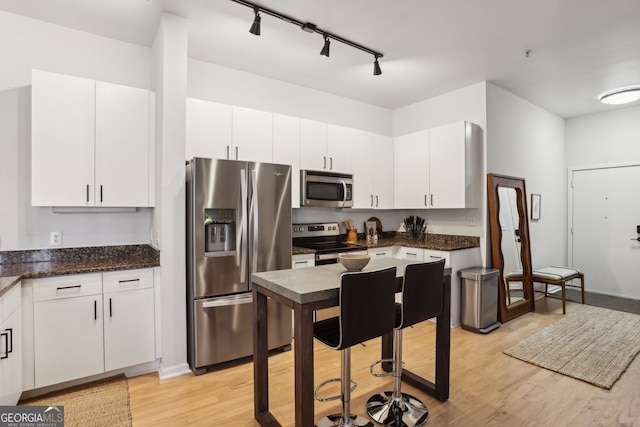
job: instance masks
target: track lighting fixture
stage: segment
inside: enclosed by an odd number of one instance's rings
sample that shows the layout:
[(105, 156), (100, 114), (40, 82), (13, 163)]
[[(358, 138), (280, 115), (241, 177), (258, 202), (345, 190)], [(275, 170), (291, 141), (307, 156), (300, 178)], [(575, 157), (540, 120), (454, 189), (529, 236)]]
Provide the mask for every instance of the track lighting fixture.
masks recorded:
[(319, 55), (329, 57), (330, 39), (337, 41), (368, 53), (374, 56), (374, 68), (373, 75), (380, 75), (382, 72), (378, 60), (383, 57), (383, 54), (359, 44), (329, 32), (318, 27), (314, 24), (309, 22), (303, 22), (275, 11), (245, 0), (230, 0), (236, 3), (252, 8), (255, 16), (249, 33), (256, 35), (260, 35), (260, 25), (261, 21), (260, 12), (277, 18), (297, 26), (306, 32), (313, 33), (317, 33), (322, 35), (324, 39), (324, 45)]
[(330, 55), (330, 41), (327, 35), (325, 33), (324, 38), (324, 45), (320, 53), (320, 55), (324, 56), (328, 58)]
[(250, 33), (259, 36), (261, 33), (261, 18), (259, 14), (260, 9), (256, 6), (255, 8), (254, 6), (254, 15), (255, 15), (253, 23), (250, 29)]
[(381, 75), (382, 73), (378, 60), (378, 56), (375, 56), (374, 63), (374, 67), (373, 74), (374, 76)]

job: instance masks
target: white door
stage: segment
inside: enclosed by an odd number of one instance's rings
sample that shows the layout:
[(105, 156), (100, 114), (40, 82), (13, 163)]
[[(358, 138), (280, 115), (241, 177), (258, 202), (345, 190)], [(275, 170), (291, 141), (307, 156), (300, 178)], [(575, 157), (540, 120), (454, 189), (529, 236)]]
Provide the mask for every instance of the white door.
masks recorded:
[(428, 208), (429, 188), (429, 131), (426, 130), (400, 136), (395, 140), (394, 147), (394, 205), (396, 209)]
[(394, 143), (392, 137), (377, 134), (373, 134), (373, 149), (374, 153), (372, 169), (373, 173), (374, 203), (374, 208), (381, 209), (393, 209), (394, 205)]
[(466, 176), (465, 153), (465, 122), (459, 122), (452, 124), (430, 129), (429, 138), (429, 181), (430, 195), (429, 206), (433, 208), (466, 208)]
[(186, 106), (186, 135), (185, 154), (186, 160), (197, 157), (220, 159), (230, 159), (232, 148), (232, 129), (233, 115), (232, 106), (187, 97)]
[(638, 166), (616, 167), (573, 171), (572, 250), (572, 266), (581, 269), (585, 274), (585, 290), (593, 292), (636, 299), (640, 299), (640, 243), (636, 240), (639, 235), (635, 230), (640, 223), (640, 198), (636, 187), (640, 180), (640, 165)]
[(273, 161), (273, 114), (268, 112), (239, 107), (233, 107), (233, 131), (232, 135), (233, 145), (233, 151), (230, 159), (272, 163)]

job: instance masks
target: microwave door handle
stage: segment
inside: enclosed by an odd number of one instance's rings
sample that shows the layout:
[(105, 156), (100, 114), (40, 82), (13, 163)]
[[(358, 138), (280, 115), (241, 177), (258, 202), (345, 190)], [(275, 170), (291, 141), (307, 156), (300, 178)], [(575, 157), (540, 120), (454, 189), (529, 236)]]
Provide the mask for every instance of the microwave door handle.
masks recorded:
[(241, 201), (242, 219), (241, 223), (240, 244), (240, 283), (246, 283), (246, 274), (247, 250), (246, 246), (248, 222), (247, 211), (247, 184), (246, 171), (241, 168), (240, 173)]
[(346, 181), (343, 179), (341, 179), (340, 182), (342, 183), (343, 189), (343, 204), (346, 203), (347, 199), (347, 188)]
[(254, 224), (253, 231), (253, 238), (252, 247), (253, 251), (252, 260), (252, 267), (251, 272), (253, 273), (257, 272), (258, 256), (258, 221), (259, 215), (258, 211), (257, 188), (257, 172), (254, 168), (252, 171), (252, 200), (253, 224)]

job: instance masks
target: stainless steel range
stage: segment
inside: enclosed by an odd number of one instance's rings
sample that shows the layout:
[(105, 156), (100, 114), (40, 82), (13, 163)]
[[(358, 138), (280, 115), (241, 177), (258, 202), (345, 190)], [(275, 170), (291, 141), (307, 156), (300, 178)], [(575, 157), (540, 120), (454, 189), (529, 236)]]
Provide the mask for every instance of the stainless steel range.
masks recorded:
[(292, 245), (315, 250), (315, 265), (321, 265), (337, 263), (339, 254), (349, 252), (362, 252), (366, 253), (368, 247), (361, 245), (349, 245), (344, 242), (344, 236), (340, 234), (339, 223), (312, 223), (308, 224), (294, 224), (292, 231)]

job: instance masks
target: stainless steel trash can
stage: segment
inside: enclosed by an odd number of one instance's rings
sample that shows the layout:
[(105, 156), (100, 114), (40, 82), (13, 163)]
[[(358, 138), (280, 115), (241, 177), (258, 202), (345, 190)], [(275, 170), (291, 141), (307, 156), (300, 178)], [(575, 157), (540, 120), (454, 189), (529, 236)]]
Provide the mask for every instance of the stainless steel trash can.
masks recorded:
[(461, 326), (463, 329), (479, 333), (487, 333), (499, 327), (500, 323), (497, 320), (498, 306), (498, 278), (499, 270), (480, 267), (474, 267), (461, 270), (458, 273), (462, 280), (461, 305)]

